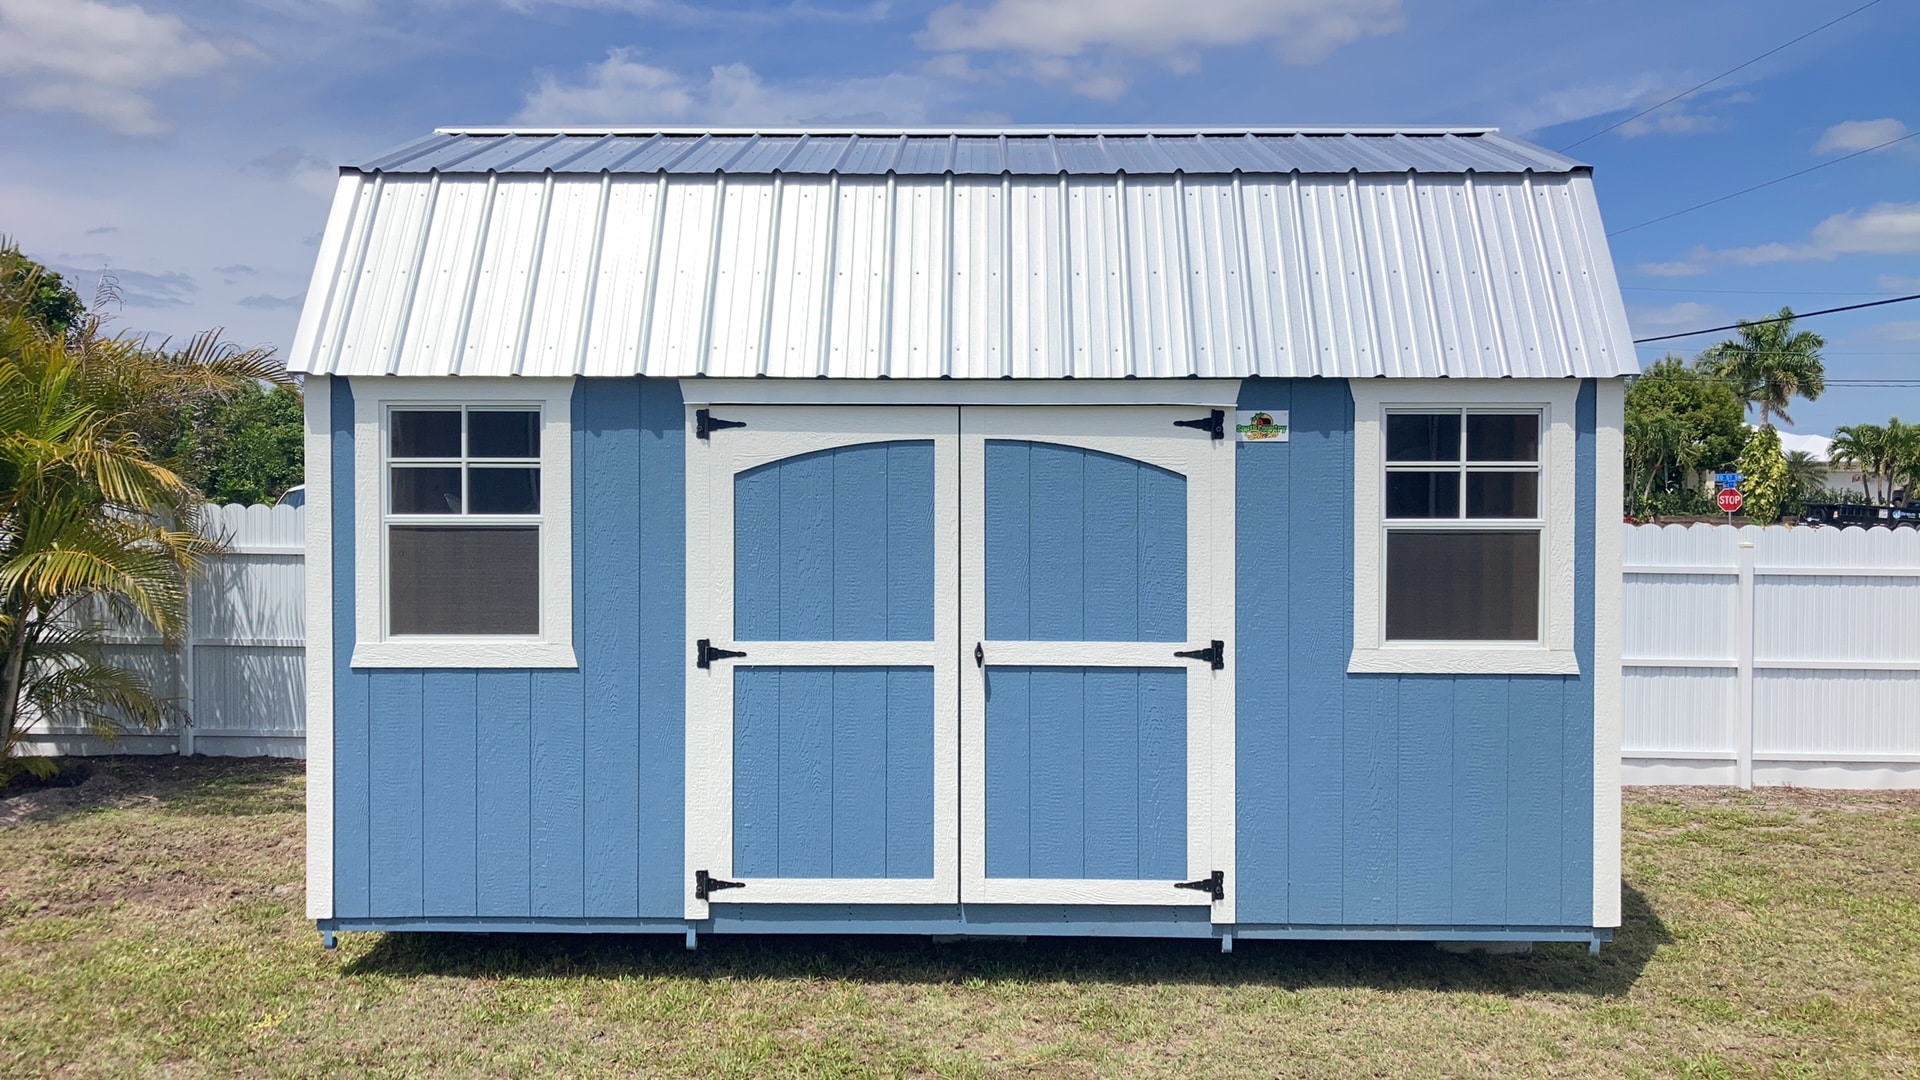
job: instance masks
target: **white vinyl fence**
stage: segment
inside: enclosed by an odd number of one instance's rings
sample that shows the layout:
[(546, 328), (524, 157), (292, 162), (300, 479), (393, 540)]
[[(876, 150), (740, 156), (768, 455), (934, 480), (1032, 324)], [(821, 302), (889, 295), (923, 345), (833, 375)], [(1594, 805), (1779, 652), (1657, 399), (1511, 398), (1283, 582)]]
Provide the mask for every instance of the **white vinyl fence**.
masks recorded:
[(185, 641), (171, 650), (143, 627), (109, 637), (108, 658), (143, 672), (160, 693), (174, 700), (175, 721), (155, 733), (136, 728), (108, 743), (79, 724), (57, 720), (38, 723), (30, 739), (35, 753), (170, 753), (245, 756), (304, 757), (305, 697), (305, 648), (304, 511), (294, 507), (206, 506), (205, 531), (227, 538), (230, 549), (192, 583), (189, 632)]
[[(1627, 784), (1788, 784), (1825, 787), (1920, 787), (1920, 530), (1697, 526), (1625, 526), (1624, 779)], [(176, 697), (186, 720), (156, 734), (130, 733), (110, 745), (69, 725), (38, 732), (36, 749), (50, 753), (179, 753), (298, 756), (304, 755), (304, 638), (303, 511), (292, 507), (209, 507), (208, 524), (229, 538), (231, 548), (194, 587), (190, 639), (172, 651), (150, 637), (121, 636), (111, 648), (120, 659), (138, 666)]]
[(1920, 788), (1920, 530), (1702, 526), (1625, 526), (1623, 781), (1629, 784), (1751, 784), (1852, 788)]

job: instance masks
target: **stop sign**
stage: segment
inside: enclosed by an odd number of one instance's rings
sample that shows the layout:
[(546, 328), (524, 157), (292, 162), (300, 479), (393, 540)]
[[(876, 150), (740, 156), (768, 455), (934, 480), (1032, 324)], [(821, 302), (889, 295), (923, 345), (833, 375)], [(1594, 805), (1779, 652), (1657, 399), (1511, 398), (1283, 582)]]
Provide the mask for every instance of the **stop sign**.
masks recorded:
[(1721, 511), (1730, 514), (1737, 512), (1742, 506), (1744, 502), (1743, 494), (1737, 489), (1733, 488), (1722, 489), (1717, 495), (1716, 500), (1717, 505)]

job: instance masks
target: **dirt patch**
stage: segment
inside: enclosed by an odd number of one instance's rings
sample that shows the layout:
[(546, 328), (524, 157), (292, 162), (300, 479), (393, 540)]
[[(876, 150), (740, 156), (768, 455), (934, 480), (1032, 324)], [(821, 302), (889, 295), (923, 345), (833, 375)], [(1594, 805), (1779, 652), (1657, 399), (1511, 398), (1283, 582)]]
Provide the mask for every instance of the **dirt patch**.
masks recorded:
[(78, 786), (46, 787), (16, 795), (0, 800), (0, 828), (87, 808), (107, 805), (125, 792), (125, 785), (114, 775), (104, 772), (95, 772)]
[(1760, 787), (1748, 790), (1730, 787), (1696, 786), (1636, 786), (1623, 789), (1625, 803), (1639, 805), (1667, 803), (1693, 808), (1718, 808), (1792, 812), (1829, 811), (1888, 812), (1920, 810), (1920, 791), (1875, 790), (1869, 791), (1833, 790), (1789, 787)]

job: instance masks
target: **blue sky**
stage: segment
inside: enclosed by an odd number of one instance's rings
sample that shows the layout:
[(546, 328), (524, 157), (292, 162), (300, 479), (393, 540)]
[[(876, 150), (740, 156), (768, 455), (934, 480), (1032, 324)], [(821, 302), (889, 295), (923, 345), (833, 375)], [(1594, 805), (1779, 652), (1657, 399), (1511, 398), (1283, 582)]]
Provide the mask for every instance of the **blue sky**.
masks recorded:
[[(285, 346), (292, 336), (337, 164), (366, 158), (441, 125), (537, 122), (736, 125), (817, 122), (912, 124), (1491, 124), (1557, 149), (1856, 7), (1864, 0), (1697, 0), (959, 0), (951, 3), (827, 0), (702, 4), (671, 0), (0, 0), (0, 230), (89, 289), (103, 267), (119, 276), (125, 329), (179, 335), (223, 325), (235, 341)], [(1618, 229), (1920, 128), (1920, 3), (1886, 0), (1687, 99), (1581, 145), (1572, 153), (1593, 164), (1609, 228)], [(1715, 325), (1791, 305), (1801, 311), (1920, 291), (1920, 137), (1739, 199), (1616, 237), (1614, 250), (1637, 336)], [(1818, 319), (1833, 379), (1920, 378), (1920, 302)], [(1794, 412), (1802, 432), (1920, 412), (1920, 388), (1839, 387)], [(1676, 342), (1687, 353), (1715, 339)]]

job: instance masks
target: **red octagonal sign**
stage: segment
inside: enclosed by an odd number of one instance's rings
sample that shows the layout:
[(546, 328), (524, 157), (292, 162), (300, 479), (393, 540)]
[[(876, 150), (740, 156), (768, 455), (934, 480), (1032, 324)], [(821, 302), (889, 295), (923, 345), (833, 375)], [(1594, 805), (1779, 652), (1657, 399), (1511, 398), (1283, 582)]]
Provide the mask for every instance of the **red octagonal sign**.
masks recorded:
[(1744, 502), (1743, 494), (1737, 489), (1733, 488), (1727, 488), (1720, 491), (1716, 498), (1717, 505), (1721, 511), (1731, 514), (1740, 510)]

